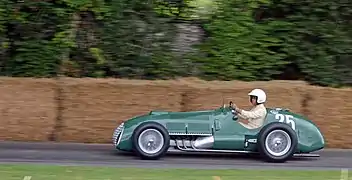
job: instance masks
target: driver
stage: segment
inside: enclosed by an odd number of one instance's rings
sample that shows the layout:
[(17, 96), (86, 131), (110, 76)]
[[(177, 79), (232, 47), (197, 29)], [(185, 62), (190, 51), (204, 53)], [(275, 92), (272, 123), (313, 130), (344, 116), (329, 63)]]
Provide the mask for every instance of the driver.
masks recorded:
[(247, 120), (245, 121), (239, 121), (240, 124), (249, 129), (253, 129), (258, 128), (262, 126), (267, 113), (266, 108), (264, 104), (266, 100), (266, 94), (263, 90), (259, 89), (254, 89), (247, 95), (249, 95), (251, 104), (253, 105), (252, 109), (248, 111), (240, 109), (234, 103), (233, 106), (234, 110), (233, 113), (237, 112), (237, 115), (242, 119)]

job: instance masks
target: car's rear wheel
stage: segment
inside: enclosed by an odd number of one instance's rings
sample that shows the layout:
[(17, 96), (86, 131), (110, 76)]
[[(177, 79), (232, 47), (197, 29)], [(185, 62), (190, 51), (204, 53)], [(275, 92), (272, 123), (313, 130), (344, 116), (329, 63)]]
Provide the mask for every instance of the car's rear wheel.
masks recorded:
[(263, 128), (259, 134), (258, 150), (263, 158), (270, 162), (284, 162), (291, 158), (295, 152), (298, 143), (297, 136), (294, 130), (289, 126), (282, 123), (276, 122), (268, 125)]
[(139, 127), (138, 126), (134, 132), (133, 137), (133, 146), (134, 150), (137, 154), (139, 156), (143, 159), (158, 159), (165, 155), (169, 147), (170, 139), (167, 130), (161, 125), (157, 123), (153, 122), (148, 122), (143, 124), (142, 123)]

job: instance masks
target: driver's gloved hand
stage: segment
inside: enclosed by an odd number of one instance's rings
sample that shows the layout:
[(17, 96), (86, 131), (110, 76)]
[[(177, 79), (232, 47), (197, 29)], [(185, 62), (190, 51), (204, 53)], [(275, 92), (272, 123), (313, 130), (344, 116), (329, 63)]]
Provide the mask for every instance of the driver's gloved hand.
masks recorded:
[(237, 105), (233, 103), (232, 105), (232, 109), (236, 109), (237, 107)]

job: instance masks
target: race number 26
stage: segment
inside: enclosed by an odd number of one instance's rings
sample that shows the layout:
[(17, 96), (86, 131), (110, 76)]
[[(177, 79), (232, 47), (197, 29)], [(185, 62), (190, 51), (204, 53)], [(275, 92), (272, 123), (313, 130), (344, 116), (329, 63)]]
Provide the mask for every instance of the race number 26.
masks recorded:
[(285, 123), (289, 125), (291, 125), (292, 129), (295, 130), (296, 128), (295, 121), (294, 123), (293, 116), (291, 115), (286, 115), (280, 114), (276, 114), (275, 117), (275, 119), (279, 120), (279, 122)]

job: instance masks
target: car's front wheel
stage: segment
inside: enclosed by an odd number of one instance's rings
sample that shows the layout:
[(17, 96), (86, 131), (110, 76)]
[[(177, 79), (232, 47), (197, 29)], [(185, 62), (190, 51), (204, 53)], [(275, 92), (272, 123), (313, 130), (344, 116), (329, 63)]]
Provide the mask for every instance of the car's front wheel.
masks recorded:
[(143, 124), (142, 124), (138, 127), (135, 130), (133, 136), (133, 146), (134, 150), (137, 154), (139, 156), (143, 159), (154, 159), (152, 160), (158, 159), (165, 155), (169, 147), (170, 140), (169, 135), (166, 129), (161, 125), (157, 123), (153, 122), (148, 122)]
[(258, 148), (260, 153), (267, 161), (272, 162), (284, 162), (293, 156), (296, 150), (298, 142), (297, 136), (294, 130), (289, 126), (285, 124), (277, 122), (278, 123), (273, 123), (269, 124), (262, 129), (258, 137), (259, 141)]

